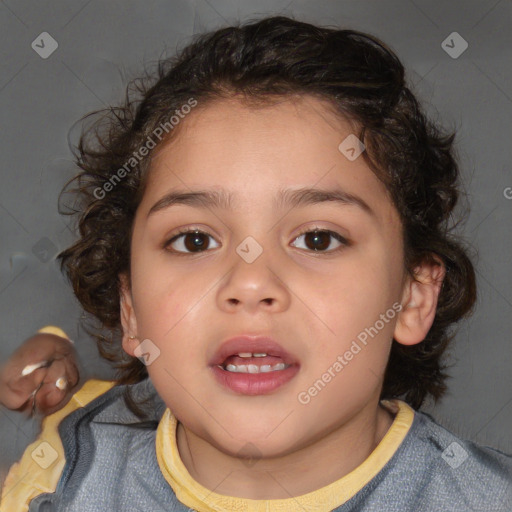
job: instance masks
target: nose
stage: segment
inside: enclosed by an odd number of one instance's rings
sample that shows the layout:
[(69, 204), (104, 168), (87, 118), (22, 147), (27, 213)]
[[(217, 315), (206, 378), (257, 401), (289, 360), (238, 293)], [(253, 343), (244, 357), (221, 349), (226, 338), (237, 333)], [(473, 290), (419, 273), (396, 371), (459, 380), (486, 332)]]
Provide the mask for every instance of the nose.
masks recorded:
[(249, 263), (235, 253), (231, 268), (227, 273), (221, 285), (217, 296), (219, 308), (229, 313), (242, 310), (254, 314), (260, 311), (279, 312), (286, 310), (290, 303), (290, 291), (286, 285), (286, 277), (280, 269), (277, 259), (273, 257), (271, 266), (270, 255), (266, 250), (254, 261)]

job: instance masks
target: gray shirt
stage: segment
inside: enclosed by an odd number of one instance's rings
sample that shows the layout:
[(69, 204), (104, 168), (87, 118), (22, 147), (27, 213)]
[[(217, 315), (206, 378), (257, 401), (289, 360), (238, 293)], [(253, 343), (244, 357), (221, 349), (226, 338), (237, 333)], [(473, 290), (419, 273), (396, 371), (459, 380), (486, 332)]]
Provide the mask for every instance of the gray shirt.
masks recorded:
[[(127, 386), (117, 386), (65, 417), (58, 427), (65, 453), (66, 463), (54, 493), (43, 493), (31, 500), (28, 512), (99, 512), (112, 511), (191, 512), (190, 508), (180, 502), (159, 468), (155, 447), (156, 427), (167, 407), (148, 378), (137, 384), (129, 386), (135, 399), (149, 399), (152, 424), (144, 425), (126, 406), (122, 394)], [(435, 422), (429, 414), (415, 411), (412, 425), (396, 452), (373, 479), (350, 499), (334, 510), (338, 512), (512, 512), (512, 456), (491, 448), (460, 439)]]

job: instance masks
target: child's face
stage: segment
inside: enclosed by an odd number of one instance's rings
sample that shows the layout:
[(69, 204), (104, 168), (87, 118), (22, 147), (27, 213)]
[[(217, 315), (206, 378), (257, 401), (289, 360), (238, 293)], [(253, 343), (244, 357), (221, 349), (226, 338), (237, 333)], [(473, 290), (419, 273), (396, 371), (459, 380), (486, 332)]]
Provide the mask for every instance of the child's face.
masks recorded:
[[(318, 99), (306, 98), (297, 103), (286, 101), (257, 111), (233, 101), (218, 102), (190, 114), (173, 142), (160, 150), (151, 167), (147, 189), (136, 215), (133, 233), (131, 267), (131, 293), (126, 293), (123, 308), (125, 331), (141, 340), (149, 339), (161, 353), (147, 368), (157, 391), (185, 428), (225, 453), (234, 455), (250, 441), (264, 457), (283, 454), (311, 445), (364, 411), (375, 413), (397, 318), (393, 306), (402, 303), (404, 287), (403, 250), (400, 219), (384, 188), (365, 163), (362, 156), (351, 162), (337, 147), (353, 131), (349, 124), (334, 117)], [(293, 357), (299, 369), (289, 381), (270, 392), (248, 395), (226, 387), (217, 380), (209, 363), (225, 339), (244, 334), (270, 336)], [(373, 213), (357, 205), (331, 201), (291, 206), (278, 202), (280, 191), (304, 189), (340, 190), (364, 200)], [(177, 204), (150, 210), (170, 192), (216, 191), (224, 190), (232, 196), (231, 208)], [(327, 235), (300, 235), (313, 229), (333, 231), (349, 241), (347, 246)], [(166, 245), (182, 229), (198, 229), (210, 235), (181, 237)], [(250, 263), (240, 255), (255, 255), (255, 241), (263, 251)], [(372, 336), (366, 333), (366, 345), (358, 340), (359, 352), (353, 343), (373, 326)], [(124, 348), (133, 355), (133, 346), (125, 337)], [(353, 347), (352, 358), (343, 356)], [(321, 378), (330, 369), (331, 379)], [(309, 391), (316, 382), (320, 390)]]

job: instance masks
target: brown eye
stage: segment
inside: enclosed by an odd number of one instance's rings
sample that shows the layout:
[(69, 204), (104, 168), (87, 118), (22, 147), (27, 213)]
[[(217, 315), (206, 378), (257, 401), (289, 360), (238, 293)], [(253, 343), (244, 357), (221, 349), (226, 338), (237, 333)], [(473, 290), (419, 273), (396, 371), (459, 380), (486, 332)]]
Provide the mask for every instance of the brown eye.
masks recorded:
[(211, 248), (209, 239), (214, 239), (211, 235), (198, 230), (192, 231), (185, 231), (174, 237), (166, 244), (166, 248), (171, 247), (173, 252), (188, 253), (199, 253)]
[[(314, 230), (303, 233), (296, 238), (297, 240), (303, 237), (306, 246), (305, 249), (318, 252), (331, 252), (343, 245), (348, 245), (348, 241), (336, 232), (325, 230)], [(333, 238), (338, 245), (335, 247), (329, 249)]]

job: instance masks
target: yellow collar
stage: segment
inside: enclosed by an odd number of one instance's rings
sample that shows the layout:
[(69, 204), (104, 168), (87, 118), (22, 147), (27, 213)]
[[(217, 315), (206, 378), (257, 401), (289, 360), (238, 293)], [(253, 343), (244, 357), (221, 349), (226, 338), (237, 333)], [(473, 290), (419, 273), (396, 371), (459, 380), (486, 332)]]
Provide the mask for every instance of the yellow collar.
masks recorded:
[(185, 505), (199, 512), (216, 512), (220, 510), (235, 510), (239, 512), (287, 512), (300, 509), (315, 511), (331, 510), (340, 506), (350, 499), (377, 475), (397, 450), (411, 427), (414, 417), (414, 411), (405, 401), (395, 400), (382, 400), (383, 405), (396, 414), (393, 423), (379, 444), (364, 462), (342, 478), (313, 492), (287, 499), (257, 500), (227, 496), (214, 493), (193, 479), (180, 458), (176, 438), (177, 420), (168, 407), (158, 426), (156, 437), (156, 447), (157, 459), (162, 473), (180, 501)]

